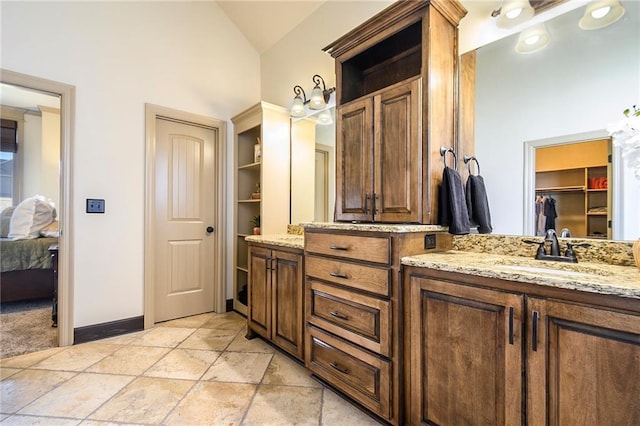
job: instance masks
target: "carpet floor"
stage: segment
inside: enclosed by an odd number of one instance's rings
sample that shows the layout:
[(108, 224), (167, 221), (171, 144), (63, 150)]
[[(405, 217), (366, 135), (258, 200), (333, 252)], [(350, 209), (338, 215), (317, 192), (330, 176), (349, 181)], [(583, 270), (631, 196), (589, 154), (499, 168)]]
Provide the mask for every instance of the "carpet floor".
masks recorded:
[(0, 359), (16, 356), (58, 346), (58, 333), (57, 328), (52, 327), (51, 315), (52, 305), (49, 299), (34, 301), (6, 303), (0, 305)]

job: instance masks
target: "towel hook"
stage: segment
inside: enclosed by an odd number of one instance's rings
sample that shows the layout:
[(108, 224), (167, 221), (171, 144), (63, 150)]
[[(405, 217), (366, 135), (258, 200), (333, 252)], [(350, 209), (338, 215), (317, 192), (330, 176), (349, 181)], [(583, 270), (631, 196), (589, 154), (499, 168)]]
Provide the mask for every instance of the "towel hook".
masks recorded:
[(477, 175), (480, 175), (480, 168), (479, 163), (476, 157), (472, 156), (464, 155), (463, 160), (464, 162), (467, 166), (469, 175), (472, 175), (470, 162), (475, 160), (477, 171)]
[(443, 158), (443, 162), (445, 166), (446, 167), (447, 167), (446, 162), (446, 155), (449, 151), (453, 156), (454, 160), (454, 169), (457, 170), (457, 163), (458, 165), (457, 157), (453, 149), (454, 148), (442, 147), (440, 149), (440, 154)]

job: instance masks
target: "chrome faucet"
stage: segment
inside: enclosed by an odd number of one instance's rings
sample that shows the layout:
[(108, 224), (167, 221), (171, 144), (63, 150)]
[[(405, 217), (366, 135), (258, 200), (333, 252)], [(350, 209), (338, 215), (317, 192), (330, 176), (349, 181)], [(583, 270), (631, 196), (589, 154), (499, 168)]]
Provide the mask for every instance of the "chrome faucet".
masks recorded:
[(555, 229), (548, 229), (546, 232), (545, 241), (551, 243), (550, 252), (549, 254), (552, 256), (560, 256), (560, 248), (559, 243)]

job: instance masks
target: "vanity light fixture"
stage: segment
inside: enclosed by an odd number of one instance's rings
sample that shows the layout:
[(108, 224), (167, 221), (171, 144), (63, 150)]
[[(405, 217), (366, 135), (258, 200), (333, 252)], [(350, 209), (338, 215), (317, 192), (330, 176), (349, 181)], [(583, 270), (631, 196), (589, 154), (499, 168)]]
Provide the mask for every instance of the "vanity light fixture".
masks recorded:
[(326, 108), (331, 98), (331, 94), (335, 92), (335, 87), (327, 89), (324, 80), (321, 76), (316, 74), (312, 79), (315, 84), (311, 92), (310, 98), (308, 100), (304, 91), (301, 86), (298, 85), (294, 86), (294, 94), (296, 95), (291, 106), (290, 113), (291, 117), (296, 118), (306, 117), (307, 113), (307, 109), (304, 106), (308, 104), (307, 108), (310, 110), (320, 111)]
[[(534, 16), (535, 11), (528, 0), (504, 0), (497, 16), (498, 16), (496, 25), (501, 28), (511, 28), (529, 20)], [(496, 10), (494, 13), (498, 13)]]
[(326, 109), (321, 112), (318, 115), (317, 119), (317, 123), (321, 125), (329, 125), (333, 123), (333, 119), (332, 119), (330, 111)]
[(298, 118), (306, 116), (306, 112), (304, 106), (305, 103), (308, 103), (305, 93), (301, 86), (297, 85), (293, 89), (295, 96), (291, 107), (290, 112), (291, 117)]
[(625, 11), (618, 0), (597, 0), (592, 2), (587, 6), (584, 14), (579, 23), (579, 28), (586, 30), (591, 30), (603, 28), (619, 20), (624, 15)]
[(515, 49), (517, 53), (526, 54), (537, 52), (547, 46), (550, 41), (550, 37), (543, 22), (523, 30), (520, 34)]

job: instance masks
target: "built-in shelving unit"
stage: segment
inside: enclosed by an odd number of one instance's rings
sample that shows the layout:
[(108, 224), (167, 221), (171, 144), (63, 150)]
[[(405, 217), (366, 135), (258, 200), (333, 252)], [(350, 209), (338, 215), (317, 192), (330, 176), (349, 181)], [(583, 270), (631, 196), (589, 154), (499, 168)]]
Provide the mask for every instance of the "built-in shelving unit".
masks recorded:
[(554, 198), (557, 216), (555, 229), (559, 232), (564, 228), (568, 228), (571, 232), (572, 237), (611, 238), (611, 207), (610, 164), (609, 160), (610, 148), (610, 139), (540, 148), (536, 151), (536, 195)]
[(286, 109), (263, 102), (261, 102), (232, 118), (234, 126), (235, 187), (234, 214), (234, 254), (233, 305), (235, 310), (246, 315), (247, 304), (248, 260), (248, 245), (244, 238), (254, 234), (253, 218), (260, 216), (260, 232), (272, 234), (285, 233), (289, 218), (289, 193), (290, 119)]

